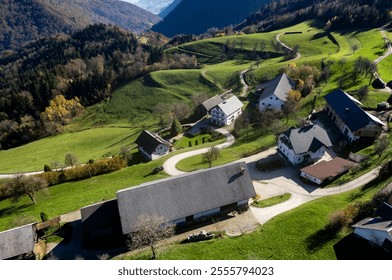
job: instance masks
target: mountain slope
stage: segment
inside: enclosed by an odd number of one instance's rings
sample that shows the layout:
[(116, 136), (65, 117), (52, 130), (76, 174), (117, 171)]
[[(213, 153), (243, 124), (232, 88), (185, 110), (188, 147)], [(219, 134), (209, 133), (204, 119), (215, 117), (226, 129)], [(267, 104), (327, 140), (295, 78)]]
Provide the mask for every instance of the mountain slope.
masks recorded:
[(192, 0), (182, 0), (166, 18), (161, 22), (153, 26), (153, 30), (162, 33), (167, 36), (171, 37), (177, 34), (200, 34), (206, 32), (209, 28), (216, 27), (222, 27), (234, 24), (238, 24), (248, 16), (263, 7), (265, 4), (270, 2), (270, 0), (216, 0), (212, 1), (208, 0), (200, 0), (196, 1)]
[(0, 10), (0, 51), (6, 49), (15, 49), (20, 47), (23, 43), (34, 40), (44, 36), (48, 36), (63, 33), (69, 34), (74, 31), (79, 30), (91, 24), (97, 23), (101, 23), (117, 25), (131, 32), (141, 32), (147, 30), (154, 24), (160, 20), (158, 16), (152, 14), (132, 4), (117, 0), (27, 0), (23, 1), (17, 0), (2, 0), (2, 7)]
[(136, 5), (142, 8), (155, 14), (159, 14), (161, 12), (170, 5), (173, 1), (174, 0), (139, 0), (137, 1), (133, 1), (135, 5)]
[(158, 15), (163, 19), (170, 13), (174, 10), (174, 8), (178, 6), (182, 0), (176, 0), (173, 2), (159, 13)]

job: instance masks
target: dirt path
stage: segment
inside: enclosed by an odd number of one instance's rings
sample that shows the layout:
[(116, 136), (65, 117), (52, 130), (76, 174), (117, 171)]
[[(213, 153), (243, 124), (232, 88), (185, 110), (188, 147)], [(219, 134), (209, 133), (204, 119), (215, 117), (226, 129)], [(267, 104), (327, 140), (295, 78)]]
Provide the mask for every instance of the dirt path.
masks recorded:
[[(279, 33), (281, 34), (277, 34), (275, 38), (278, 43), (286, 49), (291, 50), (289, 51), (293, 51), (293, 49), (282, 42), (281, 41), (280, 39), (281, 35), (284, 35), (284, 33)], [(296, 57), (290, 60), (297, 60), (301, 58), (302, 57), (301, 53), (297, 52), (296, 53)]]
[[(375, 60), (374, 59), (374, 64), (376, 65), (380, 63), (383, 60), (392, 55), (392, 45), (389, 39), (385, 33), (385, 31), (384, 27), (381, 27), (380, 30), (382, 36), (387, 45), (387, 50), (385, 54)], [(386, 85), (386, 84), (382, 79), (380, 75), (379, 75), (377, 71), (376, 71), (373, 73), (375, 78), (380, 80), (380, 81)], [(386, 91), (390, 92), (391, 90), (390, 88), (386, 86)]]

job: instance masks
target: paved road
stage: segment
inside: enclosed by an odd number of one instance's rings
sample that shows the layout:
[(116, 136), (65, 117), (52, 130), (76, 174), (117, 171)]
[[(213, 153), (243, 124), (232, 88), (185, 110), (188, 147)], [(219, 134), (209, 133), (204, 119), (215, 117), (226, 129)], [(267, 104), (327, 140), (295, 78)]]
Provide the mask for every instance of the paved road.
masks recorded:
[[(336, 187), (324, 188), (320, 188), (303, 183), (300, 179), (296, 171), (291, 168), (287, 167), (277, 170), (269, 172), (263, 172), (257, 169), (255, 165), (261, 159), (276, 154), (276, 148), (271, 148), (267, 150), (252, 156), (240, 159), (236, 162), (246, 162), (256, 191), (262, 198), (266, 198), (286, 193), (290, 193), (291, 197), (288, 201), (271, 207), (263, 208), (250, 207), (254, 216), (259, 223), (263, 224), (275, 216), (295, 208), (305, 203), (321, 197), (342, 193), (362, 186), (376, 178), (378, 174), (378, 168), (374, 169), (358, 178)], [(205, 153), (208, 149), (197, 150), (181, 154), (168, 159), (164, 164), (165, 172), (173, 176), (186, 173), (176, 168), (176, 164), (183, 159), (199, 154)], [(225, 133), (228, 137), (228, 141), (220, 146), (221, 148), (231, 146), (234, 142), (234, 137), (224, 129), (220, 129), (220, 133)]]
[[(176, 168), (177, 163), (182, 160), (186, 158), (205, 153), (208, 151), (208, 148), (204, 148), (196, 150), (187, 152), (172, 157), (167, 160), (163, 165), (165, 172), (169, 175), (174, 176), (183, 174), (186, 172), (181, 171)], [(225, 129), (221, 128), (214, 130), (224, 135), (227, 139), (225, 143), (216, 146), (217, 148), (222, 149), (230, 146), (234, 144), (235, 140), (234, 136), (228, 131)]]

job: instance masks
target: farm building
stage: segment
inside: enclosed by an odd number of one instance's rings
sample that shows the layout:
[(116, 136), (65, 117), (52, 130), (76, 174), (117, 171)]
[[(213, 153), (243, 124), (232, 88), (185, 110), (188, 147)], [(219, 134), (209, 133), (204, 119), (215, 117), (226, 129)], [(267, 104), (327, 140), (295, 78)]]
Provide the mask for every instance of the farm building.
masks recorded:
[(329, 161), (322, 161), (310, 166), (301, 169), (301, 177), (302, 177), (320, 186), (324, 181), (330, 181), (346, 172), (351, 168), (356, 165), (354, 162), (338, 157), (336, 157)]
[(280, 135), (278, 139), (277, 149), (280, 156), (288, 163), (294, 165), (303, 164), (317, 160), (323, 157), (326, 152), (330, 151), (332, 144), (327, 132), (323, 128), (316, 124), (312, 124), (304, 127), (290, 129)]
[(290, 79), (285, 73), (279, 75), (273, 79), (265, 83), (260, 84), (256, 88), (256, 92), (261, 94), (258, 101), (258, 106), (260, 112), (267, 109), (280, 110), (283, 108), (285, 103), (287, 99), (288, 93), (295, 88), (295, 84), (293, 80)]
[(211, 122), (216, 125), (221, 126), (229, 125), (233, 123), (235, 119), (237, 119), (242, 113), (242, 109), (243, 105), (241, 101), (235, 96), (232, 96), (219, 104), (212, 109), (211, 110)]
[(153, 182), (148, 183), (135, 187), (123, 190), (117, 192), (117, 200), (123, 234), (128, 234), (134, 230), (134, 226), (140, 216), (145, 214), (155, 216), (162, 216), (171, 222), (177, 225), (182, 225), (202, 220), (209, 217), (223, 213), (227, 213), (248, 205), (248, 200), (256, 194), (247, 167), (245, 163), (235, 163), (222, 166), (194, 172)]
[(150, 160), (154, 160), (166, 155), (170, 152), (171, 144), (167, 141), (163, 139), (158, 135), (152, 132), (150, 132), (146, 130), (144, 130), (139, 136), (136, 140), (135, 142), (138, 146), (140, 153), (146, 158)]
[(381, 120), (365, 111), (360, 107), (361, 103), (353, 97), (339, 89), (332, 92), (326, 95), (325, 98), (327, 102), (325, 109), (329, 117), (335, 124), (344, 136), (345, 140), (350, 143), (351, 143), (362, 138), (378, 138), (382, 131), (382, 127), (386, 125)]

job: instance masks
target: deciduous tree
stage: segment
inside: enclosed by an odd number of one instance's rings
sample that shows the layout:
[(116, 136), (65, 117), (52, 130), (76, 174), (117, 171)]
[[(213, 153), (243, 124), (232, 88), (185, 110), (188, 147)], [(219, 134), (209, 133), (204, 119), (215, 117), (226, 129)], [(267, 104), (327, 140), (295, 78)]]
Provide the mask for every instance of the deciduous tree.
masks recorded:
[(29, 177), (22, 175), (18, 175), (10, 181), (5, 184), (4, 191), (6, 195), (11, 196), (14, 201), (18, 201), (22, 197), (26, 195), (30, 198), (34, 205), (36, 203), (35, 196), (37, 192), (46, 192), (48, 185), (47, 181), (41, 177), (37, 176), (29, 176)]
[(156, 248), (157, 242), (163, 239), (174, 235), (174, 225), (169, 223), (167, 219), (161, 216), (144, 214), (138, 217), (138, 219), (134, 227), (134, 232), (129, 235), (130, 239), (128, 244), (133, 248), (139, 248), (145, 246), (149, 246), (151, 250), (152, 255), (151, 259), (156, 259), (157, 253)]
[(220, 149), (217, 147), (213, 146), (209, 148), (207, 152), (202, 155), (203, 162), (208, 164), (211, 169), (212, 166), (212, 162), (216, 160), (219, 157), (220, 153)]

